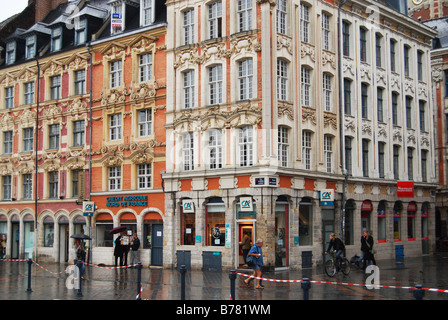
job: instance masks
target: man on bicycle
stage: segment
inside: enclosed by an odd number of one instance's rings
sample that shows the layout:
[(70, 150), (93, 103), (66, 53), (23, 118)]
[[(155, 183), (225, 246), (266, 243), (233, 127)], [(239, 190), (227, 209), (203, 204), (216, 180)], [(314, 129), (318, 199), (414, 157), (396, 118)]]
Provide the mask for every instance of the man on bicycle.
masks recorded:
[(336, 237), (334, 233), (330, 233), (330, 240), (329, 245), (326, 252), (324, 253), (327, 254), (333, 247), (333, 249), (335, 253), (335, 259), (336, 265), (337, 270), (339, 270), (339, 266), (340, 264), (343, 260), (341, 256), (341, 255), (345, 249), (345, 247), (344, 243), (340, 239)]

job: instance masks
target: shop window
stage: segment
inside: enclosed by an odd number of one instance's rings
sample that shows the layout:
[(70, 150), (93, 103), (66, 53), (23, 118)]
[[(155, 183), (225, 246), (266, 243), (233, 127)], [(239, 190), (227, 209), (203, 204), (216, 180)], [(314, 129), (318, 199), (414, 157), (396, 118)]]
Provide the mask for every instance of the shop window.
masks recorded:
[(345, 212), (345, 244), (348, 245), (353, 245), (354, 243), (354, 223), (353, 225), (354, 218), (354, 214), (356, 207), (354, 200), (351, 199), (346, 202), (345, 207), (346, 205)]
[(81, 215), (77, 215), (73, 221), (74, 227), (74, 234), (87, 234), (86, 231), (86, 219), (85, 217)]
[(394, 238), (394, 242), (398, 242), (401, 241), (401, 212), (403, 208), (401, 202), (397, 201), (399, 202), (396, 202), (394, 207), (393, 226)]
[(408, 241), (415, 241), (415, 215), (417, 208), (417, 206), (415, 202), (411, 202), (408, 204), (407, 211), (407, 227), (408, 237)]
[(54, 221), (52, 217), (51, 216), (47, 216), (43, 221), (44, 229), (44, 247), (53, 247), (54, 241)]
[(184, 199), (182, 203), (181, 212), (181, 245), (195, 245), (195, 212), (193, 202), (189, 199)]
[(361, 206), (361, 230), (364, 231), (366, 230), (367, 231), (371, 232), (371, 225), (370, 221), (371, 211), (374, 209), (370, 200), (364, 200)]
[(313, 208), (312, 203), (310, 198), (303, 198), (299, 205), (299, 245), (313, 245)]
[[(429, 208), (429, 204), (426, 202), (422, 204), (421, 219), (421, 240), (428, 240), (428, 224)], [(0, 231), (1, 233), (1, 229)]]
[(97, 216), (96, 221), (96, 246), (99, 247), (113, 247), (113, 235), (108, 232), (113, 229), (113, 222), (112, 217), (110, 214), (106, 213), (101, 213)]
[(275, 267), (283, 267), (288, 266), (288, 230), (289, 204), (288, 199), (284, 196), (279, 196), (275, 204)]
[(6, 254), (7, 234), (7, 219), (6, 215), (0, 215), (0, 239), (1, 243), (0, 252), (0, 259), (2, 259), (6, 258)]
[(377, 237), (378, 243), (385, 242), (386, 242), (386, 202), (384, 201), (380, 201), (377, 211), (378, 223), (378, 233)]
[(120, 226), (126, 226), (128, 231), (128, 235), (130, 235), (137, 232), (137, 223), (134, 214), (130, 213), (124, 213), (120, 218)]
[(220, 198), (211, 198), (206, 205), (206, 228), (205, 232), (206, 236), (206, 246), (225, 246), (225, 206), (223, 200)]

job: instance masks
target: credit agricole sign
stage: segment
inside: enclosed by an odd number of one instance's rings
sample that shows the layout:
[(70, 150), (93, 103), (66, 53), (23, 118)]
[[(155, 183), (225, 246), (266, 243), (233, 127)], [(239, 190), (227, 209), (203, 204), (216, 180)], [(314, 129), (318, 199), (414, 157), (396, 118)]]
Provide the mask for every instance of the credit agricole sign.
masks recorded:
[(147, 195), (140, 195), (138, 196), (133, 195), (129, 196), (111, 196), (106, 198), (106, 206), (109, 207), (129, 207), (142, 206), (146, 207), (147, 205)]

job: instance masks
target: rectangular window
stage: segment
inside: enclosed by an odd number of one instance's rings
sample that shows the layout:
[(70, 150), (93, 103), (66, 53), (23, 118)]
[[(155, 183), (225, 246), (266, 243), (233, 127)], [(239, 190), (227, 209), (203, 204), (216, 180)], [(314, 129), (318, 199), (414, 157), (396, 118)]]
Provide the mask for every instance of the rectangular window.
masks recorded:
[(396, 52), (395, 54), (396, 42), (393, 40), (391, 40), (390, 43), (390, 57), (391, 71), (394, 72), (396, 71)]
[(406, 96), (406, 126), (408, 129), (412, 128), (412, 98), (408, 96)]
[(281, 125), (278, 129), (278, 155), (279, 165), (282, 167), (288, 167), (289, 163), (288, 164), (289, 154), (289, 141), (288, 128)]
[(72, 170), (72, 197), (74, 198), (78, 197), (78, 192), (80, 175), (82, 171), (83, 170)]
[(110, 123), (109, 122), (110, 136), (110, 140), (117, 140), (121, 139), (121, 133), (122, 125), (121, 114), (114, 114), (109, 117)]
[(59, 124), (49, 125), (49, 149), (58, 149), (59, 147), (59, 139), (60, 135)]
[(394, 179), (398, 180), (399, 178), (399, 161), (400, 161), (399, 157), (400, 147), (396, 145), (394, 145), (393, 148), (393, 169)]
[(25, 55), (26, 59), (31, 59), (35, 57), (36, 51), (36, 36), (30, 36), (26, 38), (26, 42)]
[(209, 68), (209, 97), (210, 101), (209, 101), (211, 105), (218, 104), (222, 103), (223, 88), (223, 84), (222, 65), (216, 65)]
[(253, 128), (249, 126), (246, 126), (239, 129), (238, 150), (239, 148), (239, 166), (244, 167), (253, 166)]
[(50, 78), (50, 100), (60, 99), (61, 97), (61, 76), (54, 76)]
[(301, 41), (304, 42), (308, 43), (310, 40), (310, 20), (309, 9), (308, 5), (300, 4), (300, 17), (301, 37)]
[(287, 15), (286, 0), (278, 0), (277, 2), (276, 15), (277, 19), (276, 20), (276, 29), (277, 33), (284, 34), (286, 34), (286, 19)]
[(331, 49), (331, 45), (330, 28), (330, 17), (328, 14), (322, 13), (322, 48), (325, 50), (329, 50)]
[(418, 81), (423, 81), (423, 52), (421, 51), (417, 51), (417, 75)]
[(5, 109), (12, 109), (14, 106), (14, 87), (6, 87), (4, 93), (5, 91)]
[(86, 75), (86, 71), (84, 70), (79, 70), (74, 72), (74, 90), (75, 95), (78, 95), (85, 94)]
[(49, 189), (49, 198), (53, 199), (58, 198), (58, 186), (59, 172), (57, 171), (53, 171), (48, 173)]
[(239, 96), (240, 100), (247, 100), (252, 99), (253, 83), (253, 66), (252, 59), (246, 59), (244, 60), (239, 62), (239, 73), (238, 78), (240, 93), (239, 91)]
[(138, 167), (138, 189), (150, 189), (151, 187), (152, 166), (151, 164), (150, 164), (139, 164)]
[(153, 7), (153, 0), (142, 0), (141, 11), (142, 11), (141, 14), (142, 20), (141, 18), (142, 24), (142, 26), (146, 26), (150, 25), (153, 21), (154, 10)]
[(392, 121), (393, 125), (398, 125), (398, 94), (394, 92), (392, 94)]
[(152, 109), (146, 109), (144, 110), (139, 110), (138, 113), (138, 119), (139, 137), (151, 136), (152, 132)]
[(35, 87), (35, 83), (33, 82), (29, 82), (24, 84), (24, 101), (25, 105), (33, 104), (34, 102)]
[(378, 162), (379, 178), (384, 178), (385, 176), (385, 143), (381, 142), (379, 142), (378, 145)]
[(348, 137), (345, 137), (345, 168), (347, 172), (347, 174), (351, 175), (352, 173), (352, 138)]
[(11, 175), (5, 175), (7, 176), (3, 176), (2, 182), (3, 192), (3, 200), (11, 200), (12, 181), (12, 179)]
[(53, 29), (52, 28), (51, 41), (51, 51), (53, 52), (58, 51), (62, 49), (62, 27), (57, 28)]
[(252, 26), (252, 0), (238, 0), (238, 12), (239, 32), (241, 32), (251, 30)]
[(367, 60), (367, 33), (366, 29), (362, 28), (360, 28), (360, 59), (362, 62), (366, 62)]
[(109, 167), (108, 170), (109, 171), (108, 178), (109, 191), (114, 191), (121, 190), (121, 167), (117, 166), (115, 167)]
[(12, 154), (13, 140), (13, 131), (5, 131), (3, 134), (4, 138), (3, 145), (3, 153), (6, 154)]
[(193, 108), (194, 106), (195, 89), (194, 76), (194, 70), (190, 70), (183, 73), (183, 80), (184, 100), (184, 108)]
[(347, 79), (344, 79), (344, 114), (347, 115), (351, 115), (351, 81)]
[(376, 35), (376, 66), (378, 67), (382, 67), (382, 40), (383, 42), (381, 35), (377, 34)]
[(421, 153), (421, 164), (422, 178), (422, 182), (427, 182), (427, 153), (429, 153), (425, 150), (422, 150)]
[(311, 70), (305, 67), (301, 67), (301, 102), (302, 106), (310, 106), (311, 86)]
[(152, 54), (150, 53), (145, 53), (147, 54), (143, 54), (139, 55), (139, 74), (140, 82), (144, 82), (149, 81), (152, 79)]
[(313, 245), (313, 205), (309, 202), (301, 201), (299, 207), (299, 245), (304, 246)]
[(302, 140), (302, 160), (304, 165), (304, 169), (309, 170), (311, 170), (311, 150), (312, 152), (311, 146), (312, 148), (311, 141), (311, 132), (307, 131), (303, 131)]
[(194, 137), (192, 132), (188, 132), (183, 134), (183, 165), (184, 171), (189, 171), (194, 170)]
[(29, 152), (33, 150), (33, 128), (26, 128), (24, 129), (23, 130), (23, 151), (25, 152)]
[(413, 179), (413, 148), (407, 148), (408, 152), (408, 164), (407, 162), (408, 168), (408, 178), (411, 182)]
[(122, 62), (123, 61), (119, 60), (110, 63), (110, 87), (113, 88), (120, 87), (122, 84)]
[(362, 118), (364, 119), (368, 119), (368, 85), (364, 83), (362, 83), (361, 86), (361, 100)]
[(324, 73), (323, 76), (323, 96), (324, 110), (327, 111), (332, 111), (332, 97), (331, 76), (328, 74)]
[(16, 43), (17, 42), (13, 41), (6, 44), (6, 57), (5, 62), (7, 65), (12, 64), (15, 62), (16, 58)]
[(425, 109), (426, 109), (424, 101), (419, 101), (419, 111), (420, 129), (422, 131), (426, 131), (426, 120), (425, 122), (426, 117), (426, 113)]
[(24, 200), (28, 200), (32, 198), (32, 174), (24, 174), (23, 177), (23, 198)]
[(221, 1), (217, 1), (209, 5), (208, 12), (209, 34), (209, 38), (211, 39), (218, 38), (222, 36), (222, 5)]
[(377, 88), (377, 112), (378, 122), (383, 122), (384, 119), (383, 114), (383, 93), (384, 89), (380, 88)]
[(349, 57), (350, 55), (350, 25), (349, 23), (344, 21), (342, 24), (343, 42), (343, 55)]
[(184, 45), (186, 45), (194, 43), (194, 9), (189, 9), (183, 13), (184, 19), (183, 23), (184, 39)]
[(209, 159), (209, 169), (218, 169), (222, 168), (222, 134), (220, 130), (218, 130), (214, 129), (209, 131), (208, 139)]
[(75, 19), (75, 42), (77, 45), (86, 43), (87, 39), (87, 26), (86, 19)]
[(410, 47), (406, 45), (404, 47), (404, 72), (406, 77), (409, 77), (410, 75)]
[(365, 139), (363, 139), (362, 142), (362, 163), (363, 173), (363, 177), (369, 177), (369, 141)]
[(328, 173), (332, 173), (333, 171), (333, 149), (332, 142), (333, 140), (331, 136), (329, 135), (324, 135), (324, 152), (325, 164), (326, 172)]
[(84, 120), (73, 121), (73, 146), (75, 147), (84, 145), (84, 135), (85, 131)]
[(287, 91), (288, 81), (287, 62), (283, 60), (279, 59), (277, 61), (277, 99), (283, 101), (287, 101), (288, 99), (288, 89)]

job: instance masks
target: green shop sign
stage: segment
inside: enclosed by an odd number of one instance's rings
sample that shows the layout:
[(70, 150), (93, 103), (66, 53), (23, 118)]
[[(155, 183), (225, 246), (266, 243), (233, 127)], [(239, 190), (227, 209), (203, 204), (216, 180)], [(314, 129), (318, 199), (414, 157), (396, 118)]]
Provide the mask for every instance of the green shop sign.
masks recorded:
[(147, 195), (143, 195), (139, 196), (111, 196), (106, 198), (106, 206), (109, 207), (130, 207), (141, 206), (146, 207), (147, 205)]

